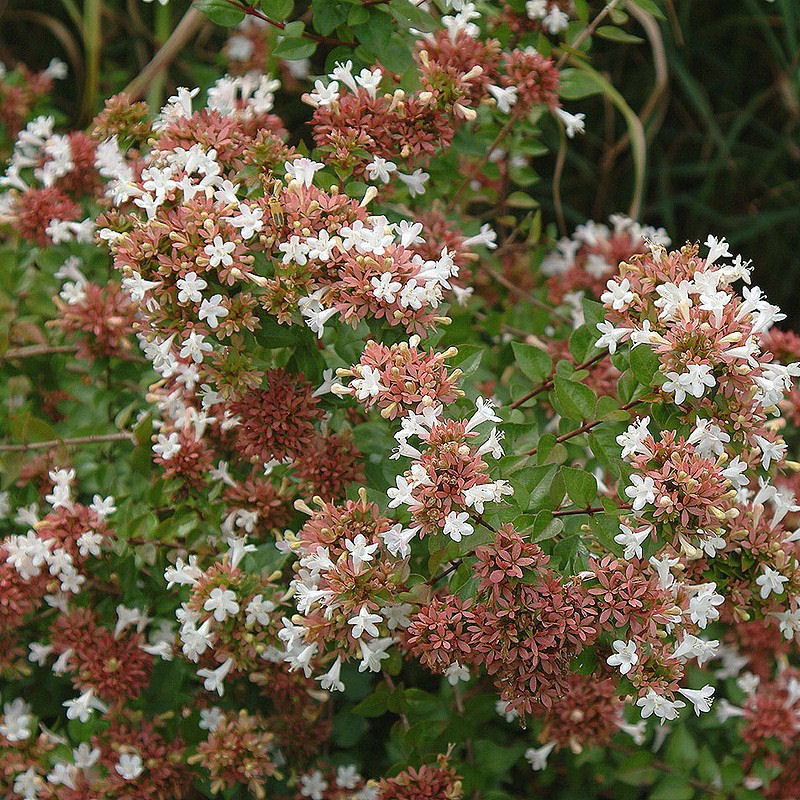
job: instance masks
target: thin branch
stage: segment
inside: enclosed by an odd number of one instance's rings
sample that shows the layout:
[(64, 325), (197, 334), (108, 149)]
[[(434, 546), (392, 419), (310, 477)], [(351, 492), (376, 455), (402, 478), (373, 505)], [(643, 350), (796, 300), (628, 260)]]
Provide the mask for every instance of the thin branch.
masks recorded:
[[(554, 384), (554, 372), (548, 379), (519, 399), (510, 405), (511, 410), (519, 407), (529, 400), (541, 393), (550, 389)], [(588, 368), (602, 360), (609, 355), (608, 351), (604, 351), (585, 361), (575, 367), (575, 372)]]
[(483, 266), (483, 271), (499, 283), (505, 288), (533, 305), (548, 311), (550, 315), (564, 322), (571, 322), (565, 316), (552, 306), (541, 300), (515, 284), (496, 270), (488, 266)]
[(446, 208), (447, 211), (452, 211), (459, 196), (476, 174), (481, 172), (488, 162), (492, 154), (510, 131), (519, 118), (519, 113), (512, 112), (509, 118), (500, 130), (494, 140), (488, 148), (478, 165), (466, 176), (453, 193)]
[(156, 79), (180, 53), (192, 37), (200, 29), (206, 17), (196, 8), (191, 6), (167, 39), (144, 68), (122, 91), (133, 100), (138, 100)]
[[(432, 586), (455, 571), (463, 562), (464, 558), (475, 553), (475, 548), (464, 556), (454, 559), (446, 569), (438, 575), (430, 578), (425, 585)], [(486, 528), (493, 533), (497, 534), (497, 529), (485, 521), (481, 514), (474, 512), (469, 516), (477, 523)]]
[(552, 512), (552, 517), (561, 517), (566, 516), (581, 515), (585, 514), (590, 516), (596, 513), (601, 513), (606, 510), (602, 507), (595, 507), (587, 506), (586, 508), (572, 509), (565, 510), (557, 509)]
[(119, 432), (112, 434), (92, 435), (88, 436), (51, 440), (40, 442), (33, 442), (25, 444), (8, 444), (0, 445), (0, 452), (23, 452), (31, 450), (49, 449), (54, 447), (121, 441), (128, 441), (135, 443), (135, 438), (132, 432)]
[(611, 0), (598, 14), (592, 22), (584, 28), (572, 43), (561, 55), (556, 65), (559, 70), (562, 67), (570, 54), (578, 50), (583, 43), (592, 35), (603, 20), (622, 0)]
[[(562, 443), (582, 434), (590, 431), (602, 423), (603, 419), (585, 422), (579, 427), (560, 435), (555, 439), (556, 443)], [(619, 408), (626, 411), (635, 406), (641, 401), (636, 400), (628, 403)], [(538, 448), (534, 448), (526, 452), (521, 455), (531, 456), (537, 453)]]
[(560, 140), (555, 164), (554, 168), (552, 190), (555, 215), (558, 228), (561, 236), (567, 236), (566, 222), (564, 217), (561, 193), (561, 179), (566, 159), (567, 145), (564, 126), (559, 126)]
[(9, 349), (4, 353), (0, 354), (0, 361), (32, 357), (42, 355), (47, 355), (63, 353), (74, 353), (77, 349), (77, 345), (60, 345), (38, 344)]

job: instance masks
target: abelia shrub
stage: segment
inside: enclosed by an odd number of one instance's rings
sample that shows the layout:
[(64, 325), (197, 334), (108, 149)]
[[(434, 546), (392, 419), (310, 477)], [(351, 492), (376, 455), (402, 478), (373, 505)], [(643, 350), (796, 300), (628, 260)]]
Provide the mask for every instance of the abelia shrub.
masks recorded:
[[(309, 29), (284, 3), (241, 4), (203, 3), (212, 18), (243, 21), (223, 48), (228, 70), (206, 89), (178, 87), (159, 111), (123, 93), (110, 97), (87, 131), (59, 131), (55, 116), (33, 110), (45, 82), (21, 70), (9, 87), (31, 84), (6, 111), (16, 142), (2, 180), (0, 274), (13, 297), (3, 329), (0, 516), (0, 669), (0, 788), (11, 799), (279, 797), (318, 800), (457, 800), (462, 797), (595, 796), (794, 798), (800, 781), (797, 734), (800, 577), (797, 435), (800, 338), (775, 326), (786, 318), (755, 284), (755, 268), (716, 235), (672, 250), (666, 231), (618, 214), (559, 238), (544, 213), (530, 161), (559, 150), (594, 121), (561, 108), (593, 73), (580, 49), (603, 19), (576, 2), (389, 4), (312, 3)], [(295, 131), (292, 109), (310, 105), (307, 125)]]

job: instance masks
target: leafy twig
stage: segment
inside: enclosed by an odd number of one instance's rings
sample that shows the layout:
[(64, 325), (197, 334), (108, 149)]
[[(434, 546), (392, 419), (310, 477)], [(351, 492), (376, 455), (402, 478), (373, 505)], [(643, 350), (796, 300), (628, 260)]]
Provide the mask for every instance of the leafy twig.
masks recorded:
[[(269, 17), (259, 10), (236, 0), (225, 0), (228, 4), (239, 9), (247, 15), (261, 20), (281, 30), (286, 29), (286, 23), (275, 20)], [(358, 46), (356, 41), (345, 41), (330, 37), (318, 35), (304, 30), (301, 34), (302, 37), (320, 43), (336, 46), (341, 46), (354, 48)]]
[[(550, 390), (554, 384), (554, 372), (551, 376), (525, 395), (513, 402), (510, 406), (511, 410), (519, 407), (529, 400), (541, 393)], [(576, 366), (574, 371), (579, 371), (588, 368), (602, 360), (608, 355), (608, 351), (604, 351)]]

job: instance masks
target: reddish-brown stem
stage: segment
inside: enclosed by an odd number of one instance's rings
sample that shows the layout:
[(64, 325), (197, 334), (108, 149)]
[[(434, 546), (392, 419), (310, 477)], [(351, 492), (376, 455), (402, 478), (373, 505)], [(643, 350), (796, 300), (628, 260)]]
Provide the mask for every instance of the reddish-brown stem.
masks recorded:
[(585, 508), (563, 510), (559, 509), (552, 512), (552, 516), (555, 517), (571, 516), (584, 514), (591, 515), (605, 511), (604, 507), (591, 507), (589, 506)]
[[(537, 387), (510, 405), (511, 410), (519, 407), (529, 400), (541, 393), (547, 391), (553, 387), (555, 374), (554, 371), (550, 377)], [(579, 371), (590, 367), (602, 360), (608, 355), (608, 351), (603, 351), (575, 367), (575, 371)]]
[[(281, 30), (286, 29), (286, 23), (275, 20), (269, 17), (259, 10), (236, 0), (226, 0), (226, 2), (242, 11), (248, 16), (252, 16), (265, 22)], [(355, 48), (358, 44), (353, 41), (345, 41), (330, 37), (318, 35), (304, 30), (301, 35), (306, 38), (319, 43)]]
[[(585, 422), (579, 427), (560, 435), (556, 439), (556, 443), (561, 443), (591, 430), (601, 424), (604, 420), (596, 420), (589, 422)], [(637, 400), (628, 403), (620, 407), (620, 410), (628, 410), (641, 402)], [(523, 455), (531, 456), (537, 453), (538, 448), (533, 448), (532, 450), (526, 451)]]
[[(573, 516), (585, 514), (590, 516), (596, 513), (601, 513), (606, 511), (606, 509), (602, 507), (596, 507), (588, 506), (584, 508), (561, 510), (563, 509), (557, 509), (552, 512), (553, 517)], [(622, 504), (617, 507), (621, 509), (630, 509), (632, 506), (628, 504)]]
[(427, 581), (427, 585), (432, 586), (439, 581), (452, 573), (460, 566), (463, 561), (463, 558), (459, 558), (451, 562), (450, 566), (441, 573)]
[(497, 529), (485, 521), (481, 514), (474, 512), (471, 516), (476, 522), (486, 528), (493, 533), (497, 533)]

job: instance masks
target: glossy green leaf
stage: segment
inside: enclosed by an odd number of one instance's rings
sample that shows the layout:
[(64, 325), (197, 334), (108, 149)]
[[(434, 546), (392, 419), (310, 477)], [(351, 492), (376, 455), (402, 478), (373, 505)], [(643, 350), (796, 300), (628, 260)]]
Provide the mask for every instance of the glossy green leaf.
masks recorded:
[(293, 0), (261, 0), (261, 7), (265, 14), (275, 21), (285, 21), (291, 15), (294, 5)]
[(312, 0), (312, 7), (313, 12), (312, 21), (315, 30), (323, 36), (327, 36), (332, 33), (335, 29), (346, 22), (351, 7), (344, 3), (333, 0)]
[(631, 34), (615, 26), (607, 25), (609, 26), (600, 26), (596, 31), (596, 35), (605, 39), (616, 42), (634, 44), (638, 44), (644, 41), (641, 37)]
[(659, 358), (653, 351), (651, 347), (645, 344), (641, 344), (632, 348), (630, 352), (630, 367), (633, 374), (639, 383), (645, 386), (650, 386), (654, 375), (658, 369), (660, 362)]
[(207, 15), (210, 20), (216, 24), (225, 27), (232, 27), (238, 24), (244, 19), (245, 15), (244, 11), (232, 5), (224, 0), (196, 0), (195, 7)]
[(588, 386), (556, 375), (554, 381), (555, 395), (558, 409), (562, 415), (573, 420), (585, 420), (590, 419), (594, 411), (596, 400), (594, 391)]
[(571, 501), (578, 507), (587, 507), (597, 498), (597, 483), (596, 478), (592, 474), (582, 470), (570, 467), (562, 467), (561, 471), (565, 484), (567, 493)]
[(518, 342), (512, 342), (512, 348), (517, 366), (533, 383), (539, 383), (548, 378), (552, 370), (552, 360), (548, 353), (539, 347)]

